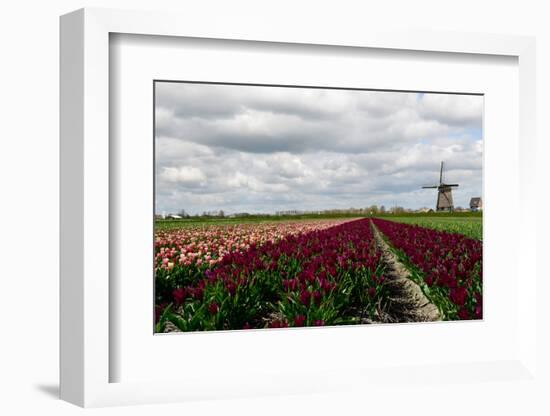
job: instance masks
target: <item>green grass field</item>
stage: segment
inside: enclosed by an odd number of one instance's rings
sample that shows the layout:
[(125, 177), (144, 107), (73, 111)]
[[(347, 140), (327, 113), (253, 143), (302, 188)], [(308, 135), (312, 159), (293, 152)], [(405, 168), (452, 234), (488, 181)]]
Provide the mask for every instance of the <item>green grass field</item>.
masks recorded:
[(482, 223), (482, 215), (470, 216), (442, 216), (432, 214), (432, 216), (416, 216), (383, 217), (386, 219), (408, 224), (413, 224), (441, 231), (445, 231), (462, 234), (474, 239), (483, 240)]

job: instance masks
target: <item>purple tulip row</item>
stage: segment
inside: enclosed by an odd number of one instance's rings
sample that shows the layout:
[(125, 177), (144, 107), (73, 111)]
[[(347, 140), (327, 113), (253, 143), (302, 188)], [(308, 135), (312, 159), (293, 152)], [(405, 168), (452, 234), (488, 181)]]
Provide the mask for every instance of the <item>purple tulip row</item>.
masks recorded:
[(446, 319), (482, 319), (483, 315), (482, 302), (482, 242), (462, 235), (429, 229), (419, 226), (405, 224), (379, 219), (373, 219), (373, 224), (388, 238), (391, 245), (402, 252), (413, 265), (418, 269), (422, 279), (437, 300), (438, 306), (446, 313)]

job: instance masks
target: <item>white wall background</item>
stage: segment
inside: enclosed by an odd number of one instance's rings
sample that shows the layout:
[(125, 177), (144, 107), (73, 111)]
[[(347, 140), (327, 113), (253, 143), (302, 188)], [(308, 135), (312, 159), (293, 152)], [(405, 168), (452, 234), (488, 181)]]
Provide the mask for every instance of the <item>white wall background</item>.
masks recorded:
[[(23, 0), (4, 2), (0, 10), (0, 83), (1, 144), (0, 157), (0, 303), (2, 338), (0, 345), (0, 409), (3, 414), (51, 413), (60, 415), (81, 413), (81, 409), (57, 400), (58, 384), (58, 96), (59, 75), (58, 16), (83, 6), (175, 10), (195, 15), (207, 24), (210, 15), (226, 16), (238, 25), (239, 19), (252, 19), (256, 16), (268, 16), (284, 25), (296, 25), (306, 30), (311, 25), (326, 27), (328, 31), (337, 31), (339, 27), (362, 26), (402, 27), (530, 35), (538, 36), (538, 88), (539, 180), (548, 179), (548, 140), (550, 129), (546, 121), (550, 112), (550, 27), (544, 1), (463, 0), (451, 3), (436, 0), (338, 1), (279, 0), (275, 1), (234, 0), (230, 1), (126, 0), (50, 1)], [(500, 383), (488, 387), (483, 393), (467, 385), (446, 386), (456, 392), (456, 400), (439, 400), (440, 394), (427, 392), (411, 391), (410, 397), (394, 398), (389, 390), (385, 397), (353, 396), (342, 393), (321, 396), (265, 398), (171, 405), (93, 410), (100, 414), (148, 414), (152, 412), (173, 412), (193, 414), (309, 414), (360, 413), (486, 414), (544, 414), (550, 407), (542, 390), (534, 391), (529, 387)], [(539, 248), (541, 255), (548, 244), (542, 234), (548, 230), (548, 220), (540, 215)], [(539, 305), (539, 320), (548, 323), (548, 306)], [(548, 375), (548, 360), (543, 353), (539, 357), (541, 366)], [(543, 350), (550, 351), (547, 334), (541, 332)], [(538, 292), (548, 290), (549, 284), (544, 281)], [(540, 204), (546, 192), (540, 192)]]

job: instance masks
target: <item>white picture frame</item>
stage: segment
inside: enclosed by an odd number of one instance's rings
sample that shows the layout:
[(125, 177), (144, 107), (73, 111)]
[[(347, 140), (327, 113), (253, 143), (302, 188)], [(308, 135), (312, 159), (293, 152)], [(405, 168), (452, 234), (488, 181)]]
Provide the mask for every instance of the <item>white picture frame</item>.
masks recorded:
[[(536, 125), (535, 114), (535, 39), (528, 37), (456, 33), (387, 32), (335, 33), (328, 34), (323, 31), (284, 30), (277, 25), (266, 22), (236, 29), (230, 22), (219, 21), (208, 27), (184, 15), (93, 9), (83, 9), (61, 17), (61, 259), (60, 352), (61, 398), (82, 407), (179, 401), (207, 398), (336, 391), (375, 385), (381, 380), (420, 378), (422, 384), (443, 373), (444, 377), (481, 384), (483, 380), (536, 380), (537, 323), (536, 318), (536, 285), (537, 273), (534, 249), (536, 218), (532, 213), (526, 216), (528, 207), (537, 204), (534, 188)], [(506, 360), (465, 363), (418, 364), (415, 368), (348, 368), (323, 370), (326, 377), (321, 379), (317, 373), (273, 374), (261, 382), (250, 380), (228, 385), (223, 376), (213, 383), (207, 377), (163, 382), (111, 382), (110, 366), (117, 357), (110, 348), (110, 310), (113, 300), (109, 295), (110, 260), (109, 255), (111, 217), (109, 199), (111, 161), (109, 157), (109, 36), (114, 33), (270, 42), (290, 44), (329, 45), (334, 47), (379, 48), (388, 50), (428, 51), (443, 54), (502, 55), (517, 58), (519, 70), (519, 196), (521, 200), (517, 254), (523, 282), (517, 293), (518, 346), (515, 353)], [(471, 378), (471, 373), (484, 373), (483, 377)]]

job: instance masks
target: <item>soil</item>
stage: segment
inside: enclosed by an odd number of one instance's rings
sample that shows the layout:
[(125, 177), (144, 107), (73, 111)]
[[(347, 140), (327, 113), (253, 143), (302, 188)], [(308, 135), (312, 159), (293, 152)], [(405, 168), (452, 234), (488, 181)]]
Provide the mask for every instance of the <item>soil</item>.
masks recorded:
[(177, 332), (182, 332), (178, 327), (171, 322), (169, 321), (167, 321), (165, 325), (164, 332), (164, 333)]
[(410, 322), (418, 322), (439, 321), (441, 318), (438, 308), (426, 297), (419, 285), (410, 279), (411, 275), (409, 271), (398, 259), (375, 225), (371, 222), (376, 242), (382, 253), (382, 259), (386, 266), (385, 283), (389, 289), (390, 295), (380, 320), (385, 323)]

